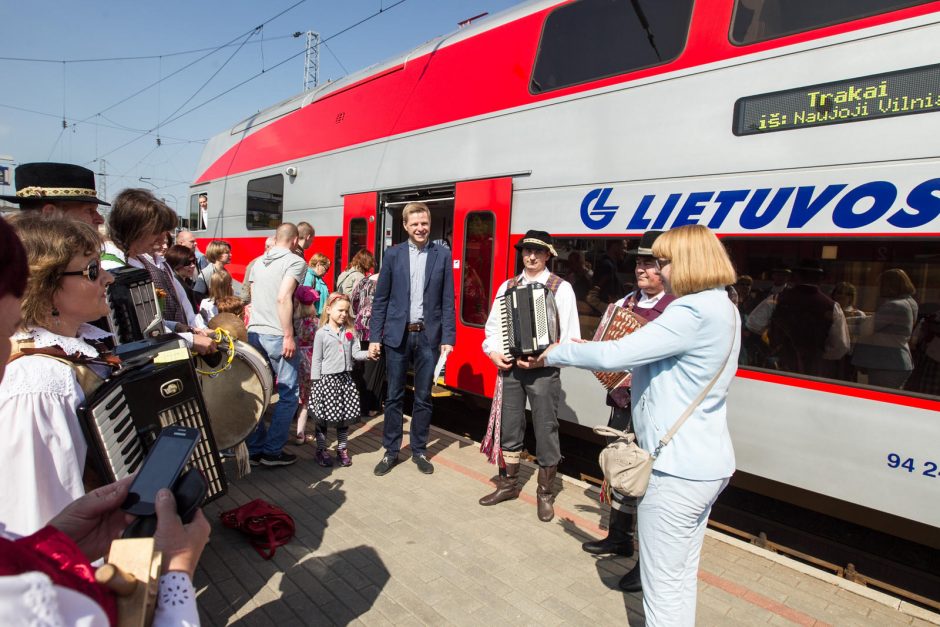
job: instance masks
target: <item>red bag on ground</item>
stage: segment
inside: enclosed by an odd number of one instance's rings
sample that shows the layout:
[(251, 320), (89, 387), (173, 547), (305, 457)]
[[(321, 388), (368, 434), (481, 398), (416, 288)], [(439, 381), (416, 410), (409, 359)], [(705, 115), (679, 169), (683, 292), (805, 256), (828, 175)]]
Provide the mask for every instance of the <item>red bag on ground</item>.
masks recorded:
[(295, 525), (291, 516), (282, 509), (261, 499), (256, 499), (248, 503), (220, 514), (222, 524), (230, 528), (239, 530), (249, 536), (249, 541), (263, 559), (270, 559), (274, 556), (276, 548), (289, 542), (295, 532)]

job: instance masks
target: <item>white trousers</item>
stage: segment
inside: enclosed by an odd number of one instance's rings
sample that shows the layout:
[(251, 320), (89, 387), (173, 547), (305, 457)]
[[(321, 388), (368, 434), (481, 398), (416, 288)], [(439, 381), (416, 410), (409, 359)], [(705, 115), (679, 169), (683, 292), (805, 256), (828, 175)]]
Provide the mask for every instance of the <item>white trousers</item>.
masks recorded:
[(666, 626), (689, 627), (695, 624), (698, 565), (708, 518), (713, 504), (730, 479), (695, 481), (653, 471), (647, 491), (638, 504), (638, 528), (644, 612), (647, 627), (661, 627)]

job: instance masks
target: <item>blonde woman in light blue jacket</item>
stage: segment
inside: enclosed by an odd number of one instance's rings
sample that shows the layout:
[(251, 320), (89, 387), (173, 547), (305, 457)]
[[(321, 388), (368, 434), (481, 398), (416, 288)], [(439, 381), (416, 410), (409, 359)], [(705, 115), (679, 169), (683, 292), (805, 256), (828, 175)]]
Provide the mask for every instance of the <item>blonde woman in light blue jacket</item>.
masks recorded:
[(735, 271), (722, 244), (710, 230), (698, 224), (669, 230), (657, 240), (652, 248), (668, 291), (678, 296), (659, 318), (619, 341), (576, 343), (555, 346), (543, 355), (547, 366), (576, 366), (596, 371), (632, 371), (632, 412), (639, 445), (652, 453), (660, 440), (719, 372), (715, 385), (657, 457), (648, 489), (638, 506), (638, 528), (644, 608), (647, 626), (695, 625), (697, 569), (707, 521), (712, 506), (735, 470), (735, 459), (726, 419), (726, 394), (735, 374), (740, 344), (740, 319), (724, 288), (735, 282)]

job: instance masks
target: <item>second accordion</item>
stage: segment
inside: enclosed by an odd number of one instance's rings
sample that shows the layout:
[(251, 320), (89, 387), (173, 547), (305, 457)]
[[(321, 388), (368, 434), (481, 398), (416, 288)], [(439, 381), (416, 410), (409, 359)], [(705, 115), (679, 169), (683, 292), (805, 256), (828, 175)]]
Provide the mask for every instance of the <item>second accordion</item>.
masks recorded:
[[(630, 334), (646, 324), (647, 320), (636, 315), (629, 309), (611, 303), (600, 321), (592, 341), (611, 341), (620, 339)], [(593, 372), (595, 376), (608, 391), (612, 390), (624, 383), (630, 375), (626, 372)]]
[(559, 324), (554, 295), (550, 289), (541, 283), (531, 283), (508, 288), (503, 296), (496, 299), (496, 305), (499, 311), (499, 329), (502, 342), (503, 354), (515, 357), (538, 355), (559, 339)]

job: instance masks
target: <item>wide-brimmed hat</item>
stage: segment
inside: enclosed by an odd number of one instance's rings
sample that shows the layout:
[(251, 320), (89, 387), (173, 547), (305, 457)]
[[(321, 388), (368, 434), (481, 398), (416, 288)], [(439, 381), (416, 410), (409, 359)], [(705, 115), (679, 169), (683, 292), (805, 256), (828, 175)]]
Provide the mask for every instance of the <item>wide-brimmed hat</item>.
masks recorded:
[(812, 259), (803, 259), (795, 269), (796, 272), (802, 275), (813, 274), (823, 275), (826, 272), (819, 261)]
[(522, 239), (515, 244), (515, 248), (518, 250), (525, 248), (548, 251), (552, 256), (558, 256), (553, 244), (553, 239), (551, 235), (545, 231), (535, 230), (528, 230)]
[(23, 164), (15, 168), (16, 195), (0, 195), (0, 199), (19, 204), (31, 200), (92, 202), (102, 205), (110, 206), (111, 204), (97, 198), (94, 172), (78, 165), (59, 163), (42, 162)]
[(626, 254), (637, 256), (647, 256), (652, 257), (653, 253), (652, 248), (654, 243), (665, 231), (650, 230), (643, 233), (636, 249), (628, 250)]

